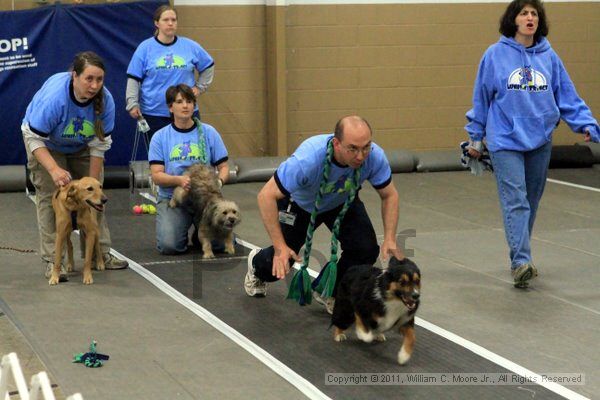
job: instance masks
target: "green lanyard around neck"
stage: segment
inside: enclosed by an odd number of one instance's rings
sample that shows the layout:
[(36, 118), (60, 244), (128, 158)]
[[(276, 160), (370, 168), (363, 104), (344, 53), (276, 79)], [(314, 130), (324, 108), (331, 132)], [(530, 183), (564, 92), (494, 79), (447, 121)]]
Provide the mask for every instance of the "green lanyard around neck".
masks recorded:
[(310, 304), (312, 300), (311, 292), (313, 289), (320, 293), (324, 297), (331, 297), (334, 289), (337, 274), (338, 250), (338, 239), (341, 223), (346, 213), (356, 196), (360, 181), (360, 168), (354, 169), (348, 196), (334, 223), (332, 231), (330, 260), (323, 268), (311, 286), (309, 274), (307, 270), (310, 256), (318, 211), (328, 183), (331, 166), (333, 162), (333, 140), (330, 140), (327, 147), (327, 151), (323, 167), (323, 173), (322, 177), (307, 231), (305, 242), (305, 247), (302, 266), (295, 274), (290, 285), (287, 298), (297, 300), (300, 305)]

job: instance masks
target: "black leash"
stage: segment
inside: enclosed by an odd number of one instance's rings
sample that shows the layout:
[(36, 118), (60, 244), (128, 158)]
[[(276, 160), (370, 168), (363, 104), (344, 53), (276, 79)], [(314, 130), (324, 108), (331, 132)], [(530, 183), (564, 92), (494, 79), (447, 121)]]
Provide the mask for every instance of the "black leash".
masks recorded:
[(6, 250), (24, 253), (35, 253), (35, 250), (31, 249), (24, 249), (6, 246), (0, 246), (0, 250)]

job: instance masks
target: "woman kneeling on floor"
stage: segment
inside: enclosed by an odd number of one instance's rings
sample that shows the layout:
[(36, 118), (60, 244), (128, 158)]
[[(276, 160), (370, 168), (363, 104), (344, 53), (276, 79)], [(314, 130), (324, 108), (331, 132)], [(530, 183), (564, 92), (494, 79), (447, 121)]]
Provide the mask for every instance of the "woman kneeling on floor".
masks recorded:
[(227, 150), (220, 135), (215, 128), (193, 117), (196, 100), (194, 93), (190, 87), (184, 84), (168, 87), (166, 94), (166, 101), (172, 117), (172, 123), (157, 131), (150, 141), (149, 160), (153, 182), (159, 185), (156, 226), (157, 249), (163, 254), (176, 254), (185, 252), (188, 247), (188, 232), (193, 223), (194, 212), (185, 207), (169, 207), (169, 201), (172, 197), (174, 188), (179, 186), (186, 190), (190, 190), (190, 177), (183, 174), (188, 167), (199, 162), (216, 167), (219, 179), (222, 184), (226, 182), (229, 176), (228, 155)]

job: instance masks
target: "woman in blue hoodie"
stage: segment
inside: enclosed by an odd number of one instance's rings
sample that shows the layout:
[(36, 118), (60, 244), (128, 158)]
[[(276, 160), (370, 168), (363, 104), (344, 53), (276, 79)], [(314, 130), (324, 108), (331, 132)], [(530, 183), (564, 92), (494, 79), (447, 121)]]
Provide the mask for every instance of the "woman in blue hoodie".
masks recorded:
[(574, 132), (583, 133), (586, 141), (600, 142), (600, 129), (589, 108), (579, 96), (561, 60), (551, 47), (547, 39), (548, 29), (544, 7), (539, 0), (514, 0), (509, 4), (500, 21), (501, 39), (486, 50), (480, 63), (473, 94), (473, 108), (465, 114), (468, 122), (465, 128), (470, 136), (469, 152), (472, 157), (479, 158), (484, 138), (489, 150), (496, 178), (506, 237), (510, 249), (511, 269), (515, 287), (526, 288), (529, 280), (538, 275), (531, 258), (530, 239), (539, 202), (544, 189), (552, 144), (552, 133), (561, 117)]

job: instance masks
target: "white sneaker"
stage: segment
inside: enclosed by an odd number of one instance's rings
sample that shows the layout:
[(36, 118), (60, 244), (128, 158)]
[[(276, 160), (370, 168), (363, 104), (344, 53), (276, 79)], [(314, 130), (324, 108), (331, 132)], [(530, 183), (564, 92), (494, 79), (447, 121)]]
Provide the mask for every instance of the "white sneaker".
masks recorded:
[(247, 295), (253, 297), (266, 297), (266, 283), (257, 278), (254, 274), (255, 273), (255, 269), (253, 265), (253, 259), (256, 254), (261, 250), (259, 249), (252, 249), (249, 254), (247, 260), (248, 267), (246, 277), (245, 275), (244, 288)]
[(327, 297), (325, 298), (321, 296), (318, 292), (314, 291), (313, 292), (313, 298), (320, 304), (324, 306), (327, 312), (331, 315), (333, 314), (334, 307), (335, 303), (335, 298), (331, 297)]

